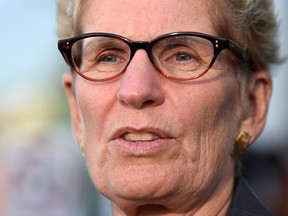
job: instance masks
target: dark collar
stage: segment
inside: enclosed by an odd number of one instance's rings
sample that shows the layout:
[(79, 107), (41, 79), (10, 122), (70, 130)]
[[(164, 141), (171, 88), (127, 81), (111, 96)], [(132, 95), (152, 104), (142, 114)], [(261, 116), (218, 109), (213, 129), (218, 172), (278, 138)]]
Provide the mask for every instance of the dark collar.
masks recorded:
[(232, 201), (229, 208), (227, 216), (273, 216), (273, 214), (260, 202), (256, 196), (252, 191), (245, 179), (241, 178), (240, 178), (235, 181), (234, 195), (233, 193)]

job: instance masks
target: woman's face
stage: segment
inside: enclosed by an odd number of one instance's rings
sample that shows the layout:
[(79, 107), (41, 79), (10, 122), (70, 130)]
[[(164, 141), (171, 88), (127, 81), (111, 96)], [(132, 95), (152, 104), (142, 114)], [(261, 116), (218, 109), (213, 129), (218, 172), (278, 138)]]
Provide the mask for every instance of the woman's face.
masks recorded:
[[(135, 203), (148, 204), (155, 203), (162, 204), (167, 203), (171, 206), (178, 205), (179, 209), (189, 208), (206, 200), (216, 191), (232, 185), (234, 161), (231, 155), (235, 138), (239, 133), (241, 125), (240, 119), (242, 114), (238, 108), (240, 99), (238, 82), (235, 73), (225, 63), (225, 58), (221, 58), (207, 74), (197, 80), (181, 82), (170, 80), (161, 75), (151, 64), (145, 51), (138, 50), (126, 71), (121, 77), (111, 81), (100, 83), (91, 82), (79, 77), (75, 80), (75, 101), (70, 99), (73, 116), (74, 133), (77, 139), (83, 138), (85, 146), (85, 153), (90, 174), (93, 181), (97, 188), (119, 206), (125, 203)], [(104, 1), (90, 1), (85, 5), (81, 19), (81, 25), (83, 33), (94, 32), (106, 32), (118, 34), (136, 41), (148, 41), (162, 34), (178, 31), (193, 31), (216, 35), (205, 2), (195, 0), (176, 2), (172, 0), (138, 0), (134, 1), (122, 0), (108, 0)], [(175, 201), (170, 203), (171, 198)]]

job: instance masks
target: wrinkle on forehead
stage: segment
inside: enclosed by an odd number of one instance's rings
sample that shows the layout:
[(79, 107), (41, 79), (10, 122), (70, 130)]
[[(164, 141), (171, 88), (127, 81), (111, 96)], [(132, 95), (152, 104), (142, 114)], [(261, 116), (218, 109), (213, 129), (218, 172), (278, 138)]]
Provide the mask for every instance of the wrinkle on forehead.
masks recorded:
[(166, 33), (178, 31), (199, 31), (212, 34), (215, 32), (211, 22), (206, 1), (192, 0), (181, 0), (181, 3), (171, 0), (113, 0), (99, 1), (87, 0), (82, 11), (81, 21), (82, 33), (93, 32), (103, 32), (119, 34), (133, 40), (149, 40)]

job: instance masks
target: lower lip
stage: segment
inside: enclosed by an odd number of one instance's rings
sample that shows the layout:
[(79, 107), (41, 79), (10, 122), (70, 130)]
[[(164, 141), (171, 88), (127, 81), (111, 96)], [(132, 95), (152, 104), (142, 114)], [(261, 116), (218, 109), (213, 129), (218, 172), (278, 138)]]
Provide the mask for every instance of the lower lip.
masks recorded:
[(115, 140), (114, 145), (120, 148), (125, 152), (134, 155), (145, 155), (155, 153), (159, 151), (167, 146), (169, 142), (169, 139), (160, 139), (152, 141), (144, 142), (133, 142), (125, 140), (121, 138)]

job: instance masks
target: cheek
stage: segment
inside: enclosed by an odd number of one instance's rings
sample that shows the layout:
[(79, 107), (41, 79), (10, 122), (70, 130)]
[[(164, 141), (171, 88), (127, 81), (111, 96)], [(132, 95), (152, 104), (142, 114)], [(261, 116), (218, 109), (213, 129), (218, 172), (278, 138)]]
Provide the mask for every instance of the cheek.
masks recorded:
[(182, 143), (185, 143), (184, 148), (184, 154), (193, 154), (193, 157), (197, 164), (199, 171), (204, 173), (214, 167), (219, 165), (218, 162), (223, 160), (227, 161), (232, 159), (230, 156), (238, 129), (240, 125), (239, 123), (238, 94), (233, 85), (219, 85), (214, 87), (210, 85), (205, 87), (201, 88), (200, 94), (196, 91), (182, 103), (182, 111), (179, 117), (183, 123), (187, 135)]
[(83, 133), (84, 138), (90, 139), (93, 137), (93, 141), (101, 139), (102, 129), (105, 122), (107, 118), (108, 114), (112, 108), (112, 106), (116, 99), (116, 94), (118, 86), (115, 82), (115, 84), (105, 85), (101, 83), (100, 84), (96, 83), (92, 83), (88, 81), (82, 79), (78, 79), (76, 95), (79, 107), (82, 123), (83, 130), (84, 134)]
[(85, 147), (85, 154), (87, 161), (88, 169), (90, 165), (94, 167), (90, 171), (98, 170), (97, 169), (96, 165), (100, 167), (103, 165), (106, 160), (107, 154), (107, 146), (103, 144), (103, 136), (105, 127), (104, 127), (110, 112), (112, 108), (112, 104), (115, 102), (116, 92), (117, 85), (107, 85), (107, 86), (88, 83), (81, 80), (82, 82), (79, 81), (77, 88), (77, 95), (82, 124), (83, 132), (83, 136)]
[[(85, 157), (88, 171), (93, 182), (96, 188), (100, 191), (105, 194), (106, 193), (107, 183), (105, 176), (109, 173), (110, 167), (107, 168), (107, 161), (109, 161), (109, 152), (107, 146), (103, 140), (103, 136), (106, 122), (112, 106), (111, 101), (115, 100), (115, 94), (112, 94), (112, 89), (105, 89), (105, 91), (97, 91), (97, 86), (93, 88), (93, 86), (88, 89), (83, 88), (79, 93), (79, 105), (81, 112), (82, 121), (83, 129), (83, 136), (85, 148)], [(91, 92), (88, 96), (87, 92)]]

